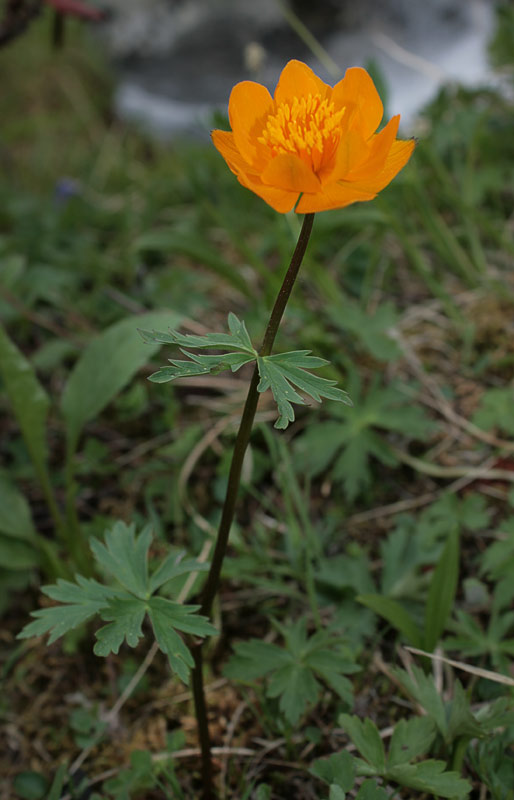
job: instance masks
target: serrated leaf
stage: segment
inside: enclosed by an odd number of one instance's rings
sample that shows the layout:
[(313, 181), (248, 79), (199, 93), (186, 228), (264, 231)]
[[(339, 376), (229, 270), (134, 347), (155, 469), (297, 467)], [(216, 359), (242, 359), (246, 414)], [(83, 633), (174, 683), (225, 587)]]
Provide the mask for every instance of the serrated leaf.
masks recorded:
[(433, 574), (429, 589), (425, 613), (424, 649), (431, 652), (437, 644), (444, 630), (449, 616), (452, 610), (457, 589), (459, 570), (459, 536), (458, 529), (455, 525), (450, 533), (446, 544)]
[(149, 611), (163, 619), (167, 619), (169, 624), (180, 631), (200, 637), (218, 634), (217, 629), (210, 623), (206, 617), (194, 613), (201, 607), (197, 605), (186, 605), (180, 604), (159, 596), (153, 596), (148, 601), (148, 607)]
[(397, 765), (406, 763), (428, 752), (437, 732), (434, 721), (429, 716), (424, 716), (401, 721), (396, 725), (390, 742), (387, 763), (388, 770)]
[(345, 331), (349, 331), (360, 339), (365, 348), (376, 358), (383, 361), (387, 361), (397, 358), (401, 352), (399, 347), (391, 336), (391, 331), (397, 323), (398, 316), (392, 303), (387, 302), (379, 305), (373, 314), (368, 313), (356, 304), (346, 301), (343, 314), (339, 305), (329, 308), (329, 314), (334, 324), (339, 328)]
[(385, 774), (386, 764), (384, 747), (378, 729), (370, 719), (361, 720), (356, 716), (352, 716), (342, 713), (339, 717), (339, 723), (348, 735), (362, 756), (373, 768), (377, 774), (381, 775)]
[(345, 792), (350, 791), (353, 787), (356, 773), (353, 758), (348, 751), (344, 750), (329, 757), (316, 760), (312, 765), (309, 772), (327, 783), (336, 785)]
[(94, 647), (94, 654), (104, 657), (111, 653), (117, 654), (124, 639), (130, 647), (135, 647), (142, 636), (142, 625), (146, 612), (146, 606), (144, 601), (137, 597), (127, 595), (111, 600), (106, 608), (100, 610), (100, 617), (110, 623), (96, 631), (97, 642)]
[(391, 598), (378, 594), (367, 594), (357, 596), (356, 600), (364, 605), (386, 620), (401, 633), (402, 633), (413, 646), (417, 647), (421, 647), (422, 643), (422, 635), (417, 624), (407, 611), (396, 601)]
[(164, 332), (140, 329), (140, 334), (146, 343), (172, 344), (195, 349), (201, 349), (205, 348), (216, 349), (242, 350), (254, 356), (256, 355), (244, 322), (239, 320), (236, 315), (231, 313), (228, 320), (230, 333), (210, 333), (203, 335), (183, 334), (176, 330), (171, 330)]
[(395, 385), (381, 386), (378, 376), (373, 379), (367, 391), (363, 392), (360, 378), (356, 370), (350, 370), (348, 377), (348, 391), (353, 403), (352, 407), (338, 406), (334, 408), (333, 414), (339, 421), (313, 424), (299, 437), (296, 446), (298, 472), (308, 471), (313, 477), (333, 465), (331, 476), (334, 481), (343, 483), (348, 500), (354, 500), (371, 482), (370, 458), (376, 458), (387, 466), (393, 466), (398, 462), (380, 430), (394, 431), (408, 437), (425, 439), (432, 426), (422, 410)]
[(461, 737), (479, 738), (485, 734), (480, 724), (475, 718), (471, 711), (469, 700), (459, 680), (455, 682), (448, 721), (448, 726), (447, 741), (450, 743)]
[(280, 709), (286, 718), (292, 725), (296, 725), (298, 721), (308, 706), (314, 704), (318, 699), (320, 687), (311, 670), (303, 665), (294, 663), (285, 665), (274, 672), (268, 685), (267, 695), (273, 698), (280, 697), (279, 704)]
[(38, 380), (35, 372), (31, 364), (8, 336), (4, 329), (0, 324), (0, 375), (23, 437), (26, 446), (41, 482), (48, 482), (46, 432), (46, 421), (50, 403), (47, 394)]
[(405, 764), (395, 767), (388, 772), (388, 779), (396, 781), (403, 786), (423, 792), (427, 792), (443, 798), (463, 798), (469, 795), (472, 786), (456, 772), (445, 772), (446, 766), (445, 761), (429, 760), (417, 764)]
[(234, 653), (222, 672), (226, 677), (237, 680), (250, 681), (264, 676), (276, 669), (280, 668), (291, 661), (291, 656), (282, 648), (274, 644), (257, 640), (252, 640), (234, 645)]
[(96, 559), (101, 566), (117, 580), (125, 589), (139, 597), (144, 599), (148, 592), (148, 552), (152, 537), (150, 526), (146, 526), (137, 537), (134, 524), (128, 526), (119, 520), (105, 535), (105, 545), (96, 539), (92, 539), (90, 545)]
[(55, 585), (43, 586), (41, 591), (51, 598), (65, 605), (55, 606), (34, 611), (31, 615), (36, 618), (32, 623), (27, 624), (19, 634), (17, 638), (28, 638), (50, 633), (48, 643), (51, 644), (64, 634), (86, 621), (108, 605), (110, 601), (117, 593), (108, 587), (103, 586), (93, 579), (88, 579), (77, 575), (75, 583), (59, 579)]
[(399, 669), (393, 667), (391, 671), (408, 693), (427, 713), (434, 721), (439, 731), (446, 740), (447, 735), (447, 724), (445, 706), (443, 701), (434, 683), (432, 676), (425, 674), (423, 670), (415, 665), (412, 665), (410, 674), (403, 670)]
[(137, 329), (141, 325), (178, 324), (181, 316), (175, 312), (165, 311), (155, 311), (124, 319), (112, 325), (95, 338), (88, 344), (72, 370), (62, 395), (61, 406), (65, 418), (70, 449), (74, 451), (81, 432), (85, 424), (97, 416), (159, 348), (158, 343), (146, 344), (142, 341)]
[(295, 387), (318, 402), (323, 398), (335, 400), (348, 404), (352, 404), (347, 393), (335, 386), (336, 381), (321, 378), (306, 371), (303, 367), (316, 368), (328, 363), (321, 359), (307, 355), (310, 351), (291, 351), (293, 352), (257, 358), (260, 380), (257, 388), (260, 393), (270, 388), (278, 408), (279, 416), (275, 424), (275, 428), (284, 429), (295, 419), (292, 403), (305, 405), (305, 399), (296, 391)]
[(179, 576), (193, 572), (207, 571), (209, 568), (209, 564), (205, 562), (200, 562), (194, 559), (183, 559), (184, 552), (178, 554), (174, 553), (170, 553), (159, 565), (150, 578), (149, 586), (149, 590), (152, 595), (155, 592), (162, 586), (169, 581)]
[(376, 781), (369, 779), (364, 781), (355, 797), (355, 800), (388, 800), (389, 795), (385, 789), (377, 785)]
[(192, 354), (185, 350), (181, 351), (192, 360), (186, 361), (178, 359), (168, 359), (174, 366), (161, 368), (156, 372), (151, 374), (147, 380), (157, 383), (168, 382), (179, 378), (199, 376), (205, 374), (216, 374), (229, 368), (233, 373), (245, 364), (255, 360), (255, 355), (236, 352), (210, 356)]
[(149, 608), (149, 614), (154, 632), (155, 637), (161, 651), (167, 655), (171, 666), (172, 670), (175, 671), (184, 683), (188, 682), (190, 668), (192, 668), (194, 663), (191, 653), (180, 636), (173, 628), (168, 615), (161, 613), (159, 609)]

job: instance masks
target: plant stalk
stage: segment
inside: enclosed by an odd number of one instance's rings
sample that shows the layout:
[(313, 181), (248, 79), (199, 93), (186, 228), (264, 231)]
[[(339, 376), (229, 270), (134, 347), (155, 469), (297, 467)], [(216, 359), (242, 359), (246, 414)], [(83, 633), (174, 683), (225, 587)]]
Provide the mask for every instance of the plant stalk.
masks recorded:
[[(256, 363), (250, 384), (233, 452), (225, 498), (214, 551), (208, 576), (200, 598), (201, 607), (200, 614), (209, 616), (218, 590), (223, 561), (226, 553), (231, 526), (233, 521), (243, 462), (250, 438), (259, 397), (258, 389), (259, 377), (258, 367)], [(314, 214), (306, 214), (290, 264), (274, 304), (259, 353), (260, 357), (270, 355), (286, 306), (290, 296), (304, 256), (313, 226)], [(212, 773), (211, 751), (203, 678), (201, 653), (203, 641), (196, 641), (192, 648), (195, 665), (192, 671), (192, 682), (196, 716), (201, 749), (202, 765), (203, 800), (212, 800), (215, 796)]]

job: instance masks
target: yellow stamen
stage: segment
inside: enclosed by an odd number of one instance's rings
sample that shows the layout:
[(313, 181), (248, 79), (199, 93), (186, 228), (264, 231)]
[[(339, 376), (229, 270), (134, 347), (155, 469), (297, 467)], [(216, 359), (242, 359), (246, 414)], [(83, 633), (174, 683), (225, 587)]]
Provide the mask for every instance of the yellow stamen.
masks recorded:
[(269, 147), (275, 156), (281, 153), (293, 153), (312, 163), (319, 164), (320, 158), (327, 149), (332, 153), (334, 143), (340, 138), (340, 124), (346, 108), (335, 111), (334, 103), (320, 97), (310, 94), (306, 97), (294, 98), (292, 104), (280, 103), (275, 114), (268, 117), (259, 142)]

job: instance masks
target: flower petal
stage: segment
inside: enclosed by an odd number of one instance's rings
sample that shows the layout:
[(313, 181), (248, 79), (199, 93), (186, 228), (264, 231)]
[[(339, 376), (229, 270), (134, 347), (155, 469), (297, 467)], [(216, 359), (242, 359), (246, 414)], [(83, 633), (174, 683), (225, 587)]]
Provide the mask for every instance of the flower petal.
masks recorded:
[(297, 60), (291, 60), (283, 69), (277, 86), (274, 95), (275, 104), (278, 105), (282, 103), (291, 103), (295, 97), (299, 98), (306, 97), (310, 94), (314, 95), (320, 95), (323, 99), (332, 91), (330, 86), (326, 84), (305, 64)]
[(262, 173), (261, 178), (264, 184), (275, 186), (282, 189), (298, 193), (303, 192), (317, 192), (321, 187), (320, 181), (305, 162), (300, 159), (297, 155), (285, 153), (277, 156), (270, 161)]
[(319, 173), (323, 184), (329, 183), (346, 178), (347, 174), (354, 169), (358, 169), (362, 163), (366, 161), (370, 153), (370, 147), (357, 130), (350, 130), (343, 134), (339, 143), (337, 149), (332, 165)]
[(391, 181), (405, 165), (411, 156), (415, 146), (415, 140), (397, 140), (393, 142), (388, 154), (383, 168), (374, 175), (366, 179), (360, 179), (356, 181), (348, 181), (349, 185), (354, 186), (362, 190), (377, 193), (387, 186)]
[(371, 138), (369, 156), (365, 162), (357, 166), (346, 174), (346, 179), (350, 181), (368, 179), (381, 172), (384, 167), (388, 155), (394, 142), (395, 142), (401, 115), (395, 115), (379, 133)]
[(366, 139), (375, 132), (383, 116), (383, 106), (373, 81), (365, 69), (357, 67), (347, 69), (343, 79), (336, 84), (332, 91), (331, 99), (337, 110), (345, 106), (352, 116), (350, 127), (357, 127)]
[(364, 190), (359, 187), (347, 182), (342, 181), (333, 183), (323, 187), (322, 191), (316, 194), (302, 194), (299, 202), (295, 209), (296, 213), (313, 213), (321, 211), (339, 208), (349, 205), (355, 202), (372, 200), (376, 196), (376, 192)]
[(250, 165), (244, 160), (236, 146), (233, 132), (227, 132), (219, 130), (214, 130), (210, 133), (214, 145), (223, 157), (231, 170), (234, 174), (238, 175), (240, 171), (247, 171)]
[(273, 101), (267, 88), (260, 84), (250, 81), (244, 81), (235, 85), (231, 93), (229, 101), (229, 118), (236, 146), (245, 160), (251, 163), (257, 156), (257, 139), (262, 133), (266, 116), (273, 110)]
[(285, 190), (263, 184), (259, 179), (247, 174), (239, 173), (238, 178), (239, 182), (246, 188), (249, 189), (260, 197), (277, 212), (282, 213), (287, 213), (293, 208), (298, 198), (299, 193)]

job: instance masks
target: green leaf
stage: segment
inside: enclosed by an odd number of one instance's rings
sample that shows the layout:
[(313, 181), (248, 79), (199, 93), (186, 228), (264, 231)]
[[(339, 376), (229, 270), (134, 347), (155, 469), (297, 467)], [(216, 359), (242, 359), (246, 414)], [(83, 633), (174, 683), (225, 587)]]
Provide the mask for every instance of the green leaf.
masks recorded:
[(422, 410), (395, 384), (384, 387), (380, 385), (378, 376), (373, 379), (367, 391), (363, 392), (360, 378), (356, 370), (350, 370), (348, 377), (348, 391), (353, 401), (352, 407), (336, 406), (332, 412), (337, 421), (324, 422), (311, 425), (296, 441), (296, 464), (299, 472), (306, 472), (312, 476), (316, 476), (332, 465), (332, 479), (343, 484), (348, 499), (352, 501), (372, 482), (370, 459), (375, 458), (387, 466), (394, 466), (398, 461), (380, 430), (393, 431), (407, 437), (425, 439), (433, 426)]
[(176, 312), (164, 311), (155, 311), (124, 319), (109, 327), (88, 344), (72, 370), (62, 395), (61, 406), (66, 422), (70, 450), (74, 452), (81, 432), (85, 424), (97, 416), (159, 348), (158, 343), (146, 344), (142, 341), (137, 329), (141, 325), (177, 325), (181, 318)]
[(416, 764), (403, 764), (395, 767), (388, 772), (387, 776), (389, 780), (394, 780), (403, 786), (422, 792), (431, 793), (438, 797), (447, 798), (463, 798), (468, 796), (471, 790), (471, 786), (467, 780), (461, 778), (457, 772), (445, 772), (446, 765), (444, 761), (429, 760)]
[(9, 570), (21, 570), (30, 569), (39, 565), (40, 561), (39, 555), (34, 546), (23, 541), (18, 541), (9, 536), (0, 535), (0, 564), (4, 565), (8, 565)]
[(61, 605), (40, 609), (30, 614), (37, 619), (26, 625), (18, 635), (20, 639), (51, 633), (47, 643), (51, 644), (66, 633), (84, 622), (108, 606), (110, 600), (118, 594), (115, 590), (104, 586), (92, 579), (87, 579), (81, 576), (76, 576), (76, 583), (59, 579), (55, 585), (41, 587), (42, 592), (51, 598), (65, 605)]
[(313, 704), (318, 700), (320, 687), (311, 670), (304, 665), (291, 663), (284, 666), (275, 671), (270, 681), (267, 693), (271, 698), (280, 697), (279, 704), (280, 709), (288, 721), (294, 726), (298, 721), (308, 706)]
[(194, 664), (192, 656), (189, 650), (180, 637), (169, 624), (169, 620), (161, 614), (150, 611), (150, 615), (155, 637), (161, 651), (167, 655), (172, 670), (175, 671), (182, 681), (187, 684), (189, 677), (189, 672)]
[(389, 796), (388, 792), (383, 788), (378, 786), (375, 780), (367, 779), (369, 780), (364, 781), (355, 797), (355, 800), (388, 800)]
[(387, 302), (379, 305), (373, 314), (368, 313), (356, 304), (346, 301), (342, 310), (340, 305), (330, 307), (328, 313), (333, 323), (340, 329), (350, 332), (359, 339), (364, 347), (378, 360), (387, 361), (397, 358), (402, 352), (392, 337), (390, 332), (398, 322), (398, 316), (392, 303)]
[(335, 400), (350, 405), (351, 402), (346, 392), (335, 387), (337, 381), (325, 379), (307, 372), (306, 368), (313, 369), (328, 364), (325, 360), (309, 355), (310, 351), (292, 351), (292, 352), (262, 357), (257, 358), (260, 380), (257, 391), (263, 392), (270, 388), (278, 408), (279, 416), (275, 424), (275, 428), (284, 429), (295, 419), (292, 403), (305, 405), (305, 399), (295, 390), (294, 386), (318, 402), (323, 398)]
[(60, 800), (63, 793), (63, 788), (67, 777), (68, 763), (61, 763), (57, 769), (55, 776), (49, 791), (46, 797), (46, 800)]
[(168, 382), (179, 378), (192, 377), (204, 374), (216, 374), (230, 368), (234, 373), (245, 364), (255, 360), (255, 356), (237, 352), (211, 356), (203, 355), (196, 355), (182, 349), (182, 353), (189, 357), (191, 361), (186, 361), (178, 359), (168, 359), (173, 367), (162, 367), (148, 378), (151, 382), (160, 383)]
[(329, 795), (329, 800), (345, 800), (346, 794), (338, 785), (334, 784), (330, 786)]
[(459, 680), (457, 680), (454, 685), (453, 697), (451, 703), (448, 721), (448, 726), (447, 741), (450, 743), (461, 737), (478, 738), (485, 735), (485, 731), (472, 713), (470, 707), (470, 702)]
[(111, 600), (106, 608), (100, 610), (100, 615), (102, 619), (110, 623), (96, 631), (97, 642), (94, 647), (94, 654), (101, 656), (108, 656), (111, 652), (117, 654), (124, 639), (130, 647), (135, 647), (142, 636), (142, 625), (146, 612), (146, 605), (144, 601), (137, 597), (126, 595)]
[(437, 732), (434, 721), (429, 716), (424, 716), (401, 721), (396, 725), (390, 742), (387, 763), (388, 770), (400, 764), (406, 763), (428, 752)]
[[(242, 366), (256, 359), (257, 354), (253, 347), (244, 322), (239, 320), (234, 313), (230, 313), (228, 319), (230, 333), (210, 333), (203, 336), (186, 334), (182, 334), (174, 329), (166, 333), (154, 331), (139, 330), (145, 342), (152, 343), (179, 345), (182, 353), (191, 360), (169, 359), (172, 367), (162, 367), (148, 378), (153, 382), (162, 383), (174, 380), (178, 378), (196, 376), (210, 373), (215, 374), (227, 369), (235, 372)], [(191, 353), (183, 347), (194, 348), (226, 349), (237, 351), (216, 355), (200, 355)]]
[(196, 561), (188, 560), (181, 565), (176, 558), (164, 560), (162, 569), (156, 571), (153, 580), (149, 581), (147, 571), (147, 559), (151, 538), (149, 525), (137, 536), (134, 527), (118, 521), (105, 535), (105, 545), (96, 540), (92, 540), (92, 548), (96, 559), (125, 589), (120, 589), (104, 586), (96, 581), (77, 575), (75, 584), (61, 579), (54, 585), (43, 587), (42, 592), (62, 605), (41, 609), (31, 615), (37, 618), (27, 625), (19, 635), (21, 639), (50, 632), (49, 644), (97, 613), (107, 623), (97, 631), (94, 651), (97, 655), (105, 656), (112, 652), (117, 653), (123, 641), (134, 648), (143, 635), (142, 626), (146, 613), (150, 617), (157, 642), (161, 650), (167, 654), (172, 668), (186, 682), (193, 659), (178, 631), (200, 637), (215, 634), (216, 630), (206, 618), (195, 613), (201, 606), (184, 605), (150, 594), (171, 578), (197, 566)]
[(38, 475), (42, 482), (48, 482), (47, 461), (46, 430), (47, 415), (50, 403), (47, 395), (37, 378), (34, 370), (30, 363), (10, 339), (0, 324), (0, 375), (10, 402), (22, 433), (23, 438)]
[(149, 584), (149, 590), (152, 595), (155, 592), (162, 586), (169, 581), (184, 574), (195, 572), (207, 571), (209, 568), (209, 564), (205, 562), (200, 562), (194, 559), (183, 559), (184, 552), (180, 553), (171, 553), (160, 563), (158, 567), (152, 575)]
[(447, 733), (447, 726), (445, 706), (443, 701), (434, 683), (432, 676), (425, 674), (422, 669), (414, 665), (412, 665), (410, 674), (403, 670), (392, 667), (392, 672), (399, 682), (407, 692), (427, 713), (434, 721), (439, 731), (446, 740)]
[(407, 611), (396, 601), (391, 598), (378, 594), (366, 594), (357, 596), (356, 600), (372, 610), (387, 621), (401, 633), (402, 633), (411, 644), (416, 647), (422, 647), (422, 636), (416, 623)]
[(146, 526), (139, 535), (135, 535), (135, 525), (128, 526), (123, 522), (119, 521), (105, 534), (105, 545), (96, 539), (92, 539), (90, 543), (91, 549), (98, 563), (120, 583), (126, 589), (140, 598), (145, 599), (149, 589), (148, 584), (148, 552), (152, 537), (150, 526)]
[(351, 716), (343, 713), (339, 717), (339, 723), (348, 735), (362, 756), (373, 768), (378, 775), (384, 775), (386, 768), (385, 753), (383, 743), (377, 728), (369, 718), (362, 721), (356, 716)]
[(459, 567), (459, 536), (458, 529), (455, 525), (449, 536), (448, 540), (432, 577), (429, 589), (425, 613), (424, 649), (430, 652), (435, 648), (444, 630), (449, 616), (452, 610), (457, 590)]
[(207, 617), (194, 613), (201, 607), (197, 605), (184, 605), (159, 596), (153, 596), (148, 601), (149, 612), (167, 619), (173, 627), (185, 633), (200, 637), (218, 634), (217, 629), (208, 621)]
[(182, 334), (177, 330), (170, 330), (164, 333), (153, 330), (143, 330), (139, 331), (145, 342), (149, 343), (172, 344), (195, 349), (204, 348), (243, 351), (255, 357), (256, 353), (253, 347), (247, 330), (244, 321), (240, 321), (235, 314), (230, 313), (228, 319), (230, 333), (210, 333), (203, 335)]
[(23, 495), (19, 492), (17, 488), (6, 479), (0, 476), (0, 532), (5, 535), (28, 542), (32, 542), (36, 539), (36, 535), (29, 506)]
[(237, 643), (234, 647), (234, 653), (222, 672), (228, 678), (248, 682), (264, 676), (290, 662), (291, 658), (289, 652), (274, 644), (257, 640), (251, 640), (247, 642)]
[(200, 606), (183, 606), (160, 597), (152, 597), (148, 602), (148, 612), (159, 648), (168, 656), (171, 668), (175, 671), (184, 683), (188, 682), (190, 668), (193, 666), (193, 659), (189, 650), (174, 628), (201, 637), (217, 633), (216, 629), (211, 625), (205, 617), (193, 614)]
[(15, 776), (13, 783), (13, 787), (17, 795), (24, 800), (43, 800), (47, 795), (48, 789), (48, 785), (47, 781), (43, 775), (34, 771), (24, 771)]
[(327, 783), (336, 785), (345, 792), (350, 791), (353, 787), (356, 773), (353, 758), (348, 751), (344, 750), (329, 757), (316, 760), (310, 769), (309, 772)]
[(481, 397), (479, 407), (473, 416), (472, 422), (479, 427), (485, 430), (491, 430), (495, 429), (511, 436), (514, 435), (514, 421), (512, 413), (512, 409), (514, 404), (514, 385), (503, 388), (494, 388), (486, 390)]

